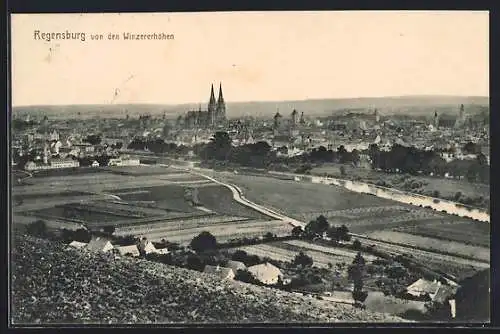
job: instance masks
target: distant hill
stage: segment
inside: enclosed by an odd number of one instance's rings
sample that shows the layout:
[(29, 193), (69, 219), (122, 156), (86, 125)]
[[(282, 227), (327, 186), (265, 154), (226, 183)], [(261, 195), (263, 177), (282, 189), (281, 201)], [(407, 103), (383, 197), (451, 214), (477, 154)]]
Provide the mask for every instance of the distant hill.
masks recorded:
[[(344, 110), (349, 109), (360, 111), (364, 110), (371, 111), (376, 108), (383, 114), (411, 113), (419, 115), (428, 114), (436, 110), (449, 113), (458, 113), (460, 104), (465, 104), (466, 110), (480, 111), (480, 107), (489, 107), (489, 97), (473, 96), (402, 96), (398, 97), (351, 98), (341, 99), (314, 99), (290, 101), (227, 102), (227, 114), (229, 118), (246, 116), (263, 117), (270, 117), (275, 114), (277, 110), (286, 117), (295, 109), (300, 112), (304, 112), (306, 116), (324, 116)], [(98, 115), (103, 118), (114, 117), (124, 117), (127, 112), (132, 117), (146, 113), (153, 115), (160, 115), (164, 113), (170, 118), (182, 114), (191, 109), (198, 109), (199, 104), (192, 103), (175, 105), (147, 104), (105, 105), (33, 106), (22, 106), (13, 108), (14, 113), (37, 113), (42, 112), (52, 118), (94, 117)], [(206, 104), (201, 106), (206, 109)]]

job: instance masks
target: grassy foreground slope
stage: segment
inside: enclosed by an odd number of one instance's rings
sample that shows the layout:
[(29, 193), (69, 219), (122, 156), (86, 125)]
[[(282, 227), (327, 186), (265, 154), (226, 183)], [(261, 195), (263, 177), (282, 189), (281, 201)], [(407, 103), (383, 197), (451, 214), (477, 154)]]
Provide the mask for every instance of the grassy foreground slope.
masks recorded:
[(211, 275), (132, 258), (116, 258), (112, 255), (91, 253), (70, 249), (63, 245), (29, 237), (16, 237), (12, 251), (12, 320), (13, 324), (44, 323), (186, 323), (228, 322), (232, 323), (251, 322), (336, 322), (340, 321), (399, 322), (404, 320), (395, 317), (359, 310), (347, 305), (318, 300), (277, 290), (264, 288), (238, 282), (221, 282)]

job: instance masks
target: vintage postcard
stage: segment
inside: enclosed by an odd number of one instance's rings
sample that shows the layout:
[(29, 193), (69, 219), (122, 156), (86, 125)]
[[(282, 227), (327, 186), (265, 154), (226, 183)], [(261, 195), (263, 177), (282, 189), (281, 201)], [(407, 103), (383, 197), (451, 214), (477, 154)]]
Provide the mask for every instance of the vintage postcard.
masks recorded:
[(283, 12), (232, 12), (73, 14), (11, 14), (11, 153), (10, 290), (9, 309), (11, 326), (82, 324), (273, 324), (404, 323), (409, 322), (490, 323), (490, 248), (489, 13), (478, 11), (291, 11)]

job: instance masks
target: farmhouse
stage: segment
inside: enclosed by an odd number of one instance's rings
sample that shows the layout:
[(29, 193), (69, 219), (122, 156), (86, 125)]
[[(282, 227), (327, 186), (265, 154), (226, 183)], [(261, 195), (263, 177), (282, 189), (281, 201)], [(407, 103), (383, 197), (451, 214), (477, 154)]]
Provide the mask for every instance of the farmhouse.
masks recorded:
[(77, 241), (73, 241), (69, 244), (69, 248), (70, 247), (78, 249), (81, 249), (85, 247), (86, 245), (87, 247), (87, 243)]
[(130, 245), (128, 246), (124, 246), (118, 247), (118, 250), (121, 255), (128, 256), (139, 257), (140, 255), (137, 245)]
[(265, 263), (248, 267), (248, 271), (253, 274), (253, 276), (261, 282), (265, 284), (277, 284), (280, 278), (283, 279), (283, 274), (279, 268), (267, 262)]
[(218, 276), (221, 280), (230, 280), (234, 279), (235, 275), (233, 270), (231, 268), (216, 266), (206, 265), (204, 269), (204, 273), (206, 273)]
[(101, 237), (93, 237), (92, 239), (87, 246), (87, 249), (97, 252), (108, 252), (113, 251), (114, 247), (108, 239)]

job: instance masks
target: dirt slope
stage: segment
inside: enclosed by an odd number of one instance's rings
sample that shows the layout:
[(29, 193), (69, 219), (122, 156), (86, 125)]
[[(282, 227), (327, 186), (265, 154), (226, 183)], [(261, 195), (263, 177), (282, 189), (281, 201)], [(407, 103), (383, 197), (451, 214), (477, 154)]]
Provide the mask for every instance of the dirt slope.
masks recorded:
[(190, 323), (292, 322), (358, 322), (362, 321), (399, 322), (404, 320), (394, 317), (355, 309), (348, 305), (327, 302), (238, 282), (221, 282), (207, 274), (131, 258), (115, 259), (113, 255), (98, 254), (70, 249), (63, 245), (29, 237), (16, 237), (12, 248), (12, 320), (13, 324), (44, 323)]

